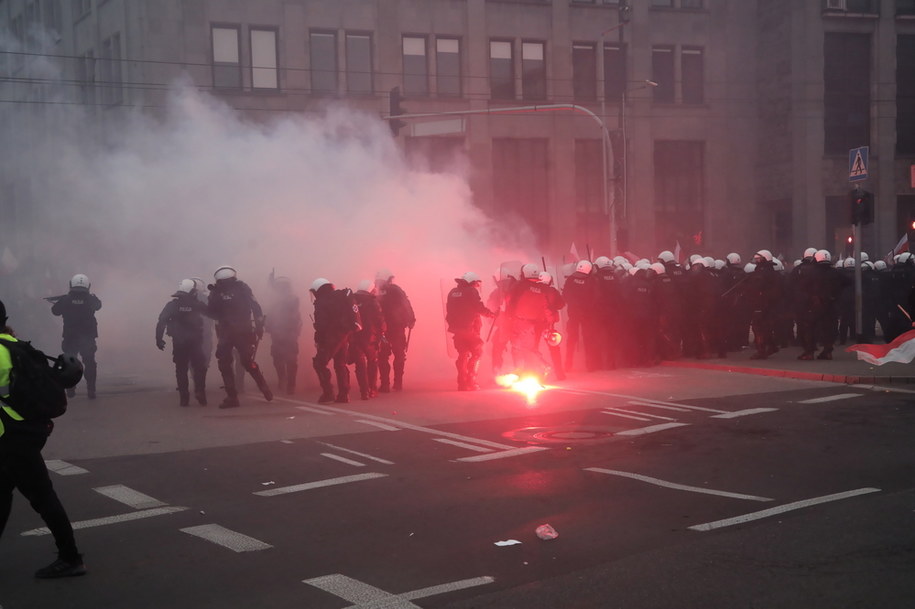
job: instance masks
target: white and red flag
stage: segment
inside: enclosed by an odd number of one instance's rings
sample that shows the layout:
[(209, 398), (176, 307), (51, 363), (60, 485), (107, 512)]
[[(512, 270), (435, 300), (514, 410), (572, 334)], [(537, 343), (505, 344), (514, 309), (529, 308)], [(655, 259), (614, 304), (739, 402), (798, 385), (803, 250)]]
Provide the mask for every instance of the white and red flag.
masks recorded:
[(889, 362), (910, 363), (915, 359), (915, 329), (902, 333), (890, 343), (882, 345), (868, 344), (854, 344), (845, 349), (849, 352), (855, 352), (859, 360), (863, 360), (874, 365), (882, 365)]

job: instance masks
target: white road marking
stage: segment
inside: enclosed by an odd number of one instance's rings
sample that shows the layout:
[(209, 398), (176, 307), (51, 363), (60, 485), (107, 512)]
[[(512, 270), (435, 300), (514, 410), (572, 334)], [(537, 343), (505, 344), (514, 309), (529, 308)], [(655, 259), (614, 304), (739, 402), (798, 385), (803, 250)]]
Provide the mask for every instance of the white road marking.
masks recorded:
[(346, 464), (351, 465), (358, 467), (365, 467), (365, 464), (360, 462), (330, 453), (319, 453), (324, 457), (341, 462)]
[[(108, 525), (174, 513), (187, 510), (187, 507), (172, 506), (139, 511), (113, 516), (75, 522), (72, 523), (72, 528), (76, 530)], [(21, 535), (26, 536), (37, 536), (50, 534), (50, 531), (45, 527), (23, 532)]]
[(868, 487), (795, 502), (740, 516), (687, 527), (692, 530), (706, 531), (744, 523), (795, 510), (810, 507), (816, 505), (880, 491), (881, 489)]
[(850, 393), (843, 393), (830, 396), (822, 397), (799, 401), (798, 403), (803, 404), (810, 404), (821, 403), (840, 400), (852, 398), (860, 396), (864, 394)]
[(689, 424), (681, 423), (664, 423), (645, 427), (617, 432), (613, 435), (630, 436), (643, 435), (657, 432), (678, 427), (686, 426)]
[(487, 461), (517, 456), (534, 452), (550, 449), (546, 447), (522, 447), (469, 457), (465, 457), (457, 459), (454, 461), (469, 462), (476, 462)]
[(757, 408), (753, 409), (748, 409), (726, 413), (727, 414), (713, 415), (709, 418), (729, 419), (769, 412), (773, 412), (779, 410), (776, 408)]
[(346, 609), (421, 609), (409, 600), (417, 599), (492, 583), (494, 578), (487, 576), (473, 578), (415, 590), (398, 595), (387, 592), (381, 589), (340, 574), (334, 574), (302, 581), (308, 584), (354, 604)]
[(651, 419), (658, 419), (670, 421), (675, 421), (678, 419), (674, 418), (668, 417), (635, 411), (626, 410), (624, 409), (612, 408), (609, 410), (615, 411), (648, 417)]
[(690, 412), (687, 408), (668, 406), (657, 404), (652, 402), (642, 401), (628, 401), (626, 405), (635, 406), (642, 406), (660, 409), (673, 411), (680, 412)]
[(112, 486), (98, 487), (93, 490), (105, 496), (111, 498), (137, 510), (160, 507), (167, 505), (167, 504), (123, 485), (110, 485)]
[(271, 548), (272, 546), (259, 540), (228, 529), (216, 524), (207, 524), (198, 526), (183, 528), (180, 531), (203, 539), (232, 550), (238, 553), (263, 550)]
[(272, 496), (286, 494), (331, 486), (344, 484), (383, 477), (387, 477), (387, 474), (377, 473), (367, 473), (365, 474), (353, 475), (300, 484), (291, 486), (281, 487), (264, 491), (253, 492), (253, 494), (260, 496)]
[(357, 419), (356, 422), (374, 426), (387, 431), (398, 431), (402, 428), (375, 421), (364, 420), (362, 419)]
[(487, 448), (472, 444), (457, 441), (446, 438), (434, 438), (434, 442), (435, 441), (452, 445), (474, 451), (479, 452), (492, 452), (493, 449)]
[(601, 468), (583, 468), (587, 471), (629, 478), (667, 488), (692, 492), (746, 500), (766, 502), (774, 499), (763, 497), (722, 491), (700, 487), (691, 486), (670, 482), (655, 478), (633, 473)]
[(726, 411), (658, 400), (653, 400), (635, 396), (605, 392), (581, 390), (576, 390), (559, 388), (559, 390), (567, 393), (580, 394), (599, 395), (631, 400), (630, 404), (649, 406), (666, 406), (674, 409), (679, 408), (704, 412), (713, 412), (722, 414), (728, 412)]
[(395, 464), (391, 461), (360, 452), (350, 449), (331, 444), (326, 442), (319, 442), (319, 443), (329, 447), (337, 450), (346, 452), (357, 455), (361, 457), (381, 463), (391, 465)]
[(615, 416), (646, 422), (650, 422), (651, 419), (643, 417), (629, 415), (620, 413), (614, 409), (609, 409), (601, 411), (604, 414)]
[(335, 413), (327, 411), (326, 410), (312, 407), (302, 406), (297, 406), (296, 409), (311, 413), (331, 416), (335, 414)]
[(89, 471), (61, 460), (47, 460), (45, 463), (49, 471), (50, 471), (62, 476), (86, 474)]

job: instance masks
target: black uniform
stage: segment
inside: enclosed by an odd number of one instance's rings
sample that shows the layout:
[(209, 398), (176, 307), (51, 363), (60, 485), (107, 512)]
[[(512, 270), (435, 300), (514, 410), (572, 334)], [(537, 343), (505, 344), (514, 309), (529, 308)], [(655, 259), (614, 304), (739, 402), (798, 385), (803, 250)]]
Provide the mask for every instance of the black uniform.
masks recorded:
[(350, 353), (349, 360), (355, 364), (355, 372), (360, 391), (361, 399), (368, 399), (377, 395), (379, 342), (385, 333), (385, 325), (384, 318), (380, 305), (376, 296), (368, 291), (360, 290), (353, 294), (358, 309), (362, 328), (352, 336), (349, 347)]
[(507, 302), (506, 313), (511, 323), (511, 346), (513, 358), (520, 373), (532, 373), (544, 378), (550, 367), (539, 351), (539, 344), (546, 329), (554, 322), (556, 314), (564, 305), (558, 290), (540, 283), (538, 279), (527, 278), (517, 282), (513, 287)]
[(572, 370), (574, 362), (574, 357), (580, 339), (583, 345), (585, 357), (585, 366), (588, 371), (592, 371), (598, 368), (597, 318), (595, 307), (596, 298), (595, 283), (591, 275), (580, 271), (575, 271), (566, 280), (563, 286), (562, 294), (567, 306), (566, 341), (566, 370)]
[(200, 405), (207, 405), (205, 386), (207, 367), (203, 350), (204, 318), (207, 308), (198, 298), (195, 290), (189, 293), (180, 291), (173, 294), (173, 299), (166, 304), (159, 315), (155, 333), (157, 347), (161, 350), (166, 345), (163, 336), (166, 332), (172, 339), (173, 361), (175, 365), (177, 385), (181, 406), (189, 406), (189, 389), (188, 370), (192, 371), (195, 396)]
[(599, 367), (607, 369), (614, 369), (621, 364), (620, 343), (620, 327), (619, 320), (622, 310), (619, 275), (611, 264), (597, 270), (595, 277), (595, 299), (594, 304), (596, 323), (597, 362)]
[[(391, 390), (398, 391), (402, 390), (403, 377), (405, 365), (407, 345), (407, 328), (412, 329), (417, 321), (410, 302), (403, 289), (388, 280), (378, 287), (378, 298), (384, 315), (386, 326), (385, 340), (382, 341), (379, 355), (380, 391), (387, 392)], [(393, 386), (391, 382), (392, 356), (393, 358)]]
[(267, 400), (272, 400), (273, 395), (255, 360), (256, 347), (263, 335), (264, 327), (264, 317), (260, 306), (248, 285), (236, 278), (219, 279), (215, 285), (210, 286), (210, 293), (208, 299), (208, 314), (216, 320), (217, 347), (215, 353), (227, 396), (221, 407), (229, 408), (238, 406), (237, 391), (233, 365), (233, 349), (237, 351), (242, 366), (252, 377)]
[(454, 346), (458, 353), (456, 362), (458, 391), (470, 391), (478, 389), (476, 378), (479, 363), (483, 350), (483, 341), (480, 335), (482, 325), (481, 316), (494, 317), (493, 313), (483, 304), (477, 286), (461, 278), (455, 279), (457, 285), (447, 294), (446, 305), (446, 316), (447, 330), (452, 333)]
[(751, 323), (756, 350), (750, 359), (765, 359), (778, 351), (775, 333), (775, 327), (777, 315), (777, 304), (782, 297), (781, 290), (782, 284), (772, 262), (764, 259), (756, 259), (756, 269), (749, 275), (740, 293), (751, 313)]
[[(318, 403), (338, 402), (347, 403), (350, 386), (349, 370), (347, 366), (349, 341), (352, 334), (360, 328), (358, 321), (358, 307), (348, 290), (335, 290), (333, 284), (326, 283), (313, 292), (315, 296), (314, 307), (314, 336), (316, 351), (313, 361), (313, 367), (318, 377), (322, 392)], [(334, 372), (337, 380), (338, 390), (335, 398), (329, 367), (330, 362), (333, 362)]]
[(277, 375), (279, 388), (290, 395), (295, 392), (299, 346), (299, 339), (302, 327), (302, 322), (299, 297), (293, 293), (290, 284), (283, 282), (273, 284), (276, 292), (275, 299), (271, 304), (265, 319), (265, 331), (271, 336), (271, 355)]
[[(62, 317), (63, 321), (62, 351), (69, 354), (78, 355), (83, 363), (88, 397), (93, 400), (96, 396), (97, 363), (95, 357), (97, 346), (96, 340), (98, 336), (97, 322), (95, 314), (102, 306), (100, 299), (86, 288), (74, 287), (65, 295), (61, 297), (53, 304), (51, 311), (53, 315)], [(68, 395), (73, 395), (73, 391), (68, 389)]]
[(509, 276), (497, 282), (497, 287), (492, 291), (487, 299), (487, 307), (497, 315), (493, 322), (493, 327), (491, 331), (492, 351), (491, 350), (493, 375), (501, 375), (504, 362), (504, 353), (510, 341), (511, 325), (507, 315), (501, 315), (507, 302), (508, 296), (517, 281), (513, 276)]

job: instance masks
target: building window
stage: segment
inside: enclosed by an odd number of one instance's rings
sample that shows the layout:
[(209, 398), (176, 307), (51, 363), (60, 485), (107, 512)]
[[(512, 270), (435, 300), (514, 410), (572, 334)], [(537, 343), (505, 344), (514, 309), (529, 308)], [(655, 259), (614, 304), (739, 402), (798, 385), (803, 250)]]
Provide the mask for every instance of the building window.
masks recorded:
[(652, 47), (652, 80), (658, 84), (653, 90), (653, 98), (655, 102), (664, 103), (673, 103), (675, 100), (675, 90), (674, 85), (675, 81), (674, 70), (674, 50), (672, 46)]
[(683, 48), (681, 52), (681, 78), (682, 82), (681, 87), (682, 101), (686, 104), (700, 104), (704, 102), (704, 58), (702, 49), (692, 48)]
[(656, 239), (658, 243), (668, 247), (677, 242), (684, 244), (704, 245), (704, 161), (705, 143), (701, 141), (656, 141), (654, 145), (654, 179), (656, 226)]
[(121, 62), (120, 35), (115, 34), (102, 42), (101, 55), (99, 64), (100, 78), (102, 83), (101, 96), (102, 103), (110, 105), (117, 105), (123, 103), (123, 96)]
[(674, 7), (674, 0), (651, 0), (650, 6), (655, 7)]
[(460, 43), (459, 39), (443, 38), (436, 38), (436, 82), (438, 95), (446, 97), (460, 97), (462, 92), (461, 85), (461, 66)]
[(336, 34), (332, 32), (320, 32), (314, 31), (310, 33), (309, 42), (311, 77), (311, 87), (313, 93), (335, 94), (338, 89), (337, 46)]
[(514, 99), (515, 95), (514, 86), (514, 73), (512, 47), (512, 43), (507, 41), (490, 41), (490, 91), (492, 99)]
[(61, 18), (61, 13), (60, 0), (45, 0), (43, 7), (43, 23), (45, 28), (50, 32), (60, 32), (62, 23)]
[(573, 96), (575, 100), (587, 101), (596, 99), (597, 95), (596, 66), (596, 49), (594, 44), (574, 43), (572, 49), (573, 87)]
[(897, 46), (896, 57), (897, 61), (896, 80), (896, 149), (899, 154), (915, 154), (915, 36), (899, 34), (897, 38)]
[(252, 89), (268, 89), (275, 90), (279, 89), (278, 72), (278, 34), (276, 28), (255, 28), (251, 27), (250, 32), (252, 83)]
[(372, 40), (369, 34), (346, 33), (346, 80), (348, 93), (369, 94), (373, 93), (372, 46)]
[(89, 105), (95, 104), (95, 94), (96, 72), (94, 51), (90, 49), (80, 56), (77, 69), (80, 86), (80, 100), (82, 104)]
[(601, 139), (575, 139), (575, 205), (577, 225), (577, 240), (596, 245), (609, 237), (609, 218), (604, 203), (602, 182), (604, 177), (602, 166), (604, 159)]
[(522, 95), (524, 100), (541, 100), (546, 99), (546, 69), (544, 55), (544, 42), (522, 42)]
[(402, 40), (403, 82), (405, 96), (428, 96), (428, 84), (427, 42), (425, 37), (411, 36), (404, 36)]
[(239, 51), (240, 45), (240, 26), (213, 26), (211, 30), (212, 40), (213, 66), (213, 79), (215, 88), (240, 89), (242, 85), (241, 74), (240, 55)]
[(548, 140), (536, 138), (494, 138), (492, 155), (494, 208), (495, 215), (509, 220), (520, 219), (530, 225), (539, 239), (545, 242), (549, 237), (549, 183)]
[(604, 46), (604, 93), (605, 99), (612, 101), (621, 101), (626, 85), (626, 47), (618, 44), (608, 44)]
[(915, 14), (915, 0), (896, 0), (896, 15), (911, 15)]
[(871, 39), (869, 34), (829, 33), (825, 34), (824, 53), (824, 102), (825, 154), (847, 154), (851, 148), (869, 145), (870, 135), (870, 85), (871, 81), (870, 58)]
[(698, 9), (703, 8), (703, 0), (680, 0), (680, 4), (681, 8)]
[(72, 5), (74, 22), (78, 21), (91, 12), (91, 0), (72, 0)]

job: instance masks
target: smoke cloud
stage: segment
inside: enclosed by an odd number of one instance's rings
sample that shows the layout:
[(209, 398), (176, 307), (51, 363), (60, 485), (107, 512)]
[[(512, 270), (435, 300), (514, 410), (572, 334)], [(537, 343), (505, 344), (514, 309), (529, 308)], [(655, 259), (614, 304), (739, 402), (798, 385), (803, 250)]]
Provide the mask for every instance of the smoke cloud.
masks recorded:
[[(0, 282), (0, 298), (11, 306), (11, 324), (49, 352), (56, 352), (60, 327), (39, 297), (65, 293), (70, 275), (86, 273), (103, 304), (99, 319), (99, 390), (105, 392), (106, 377), (127, 376), (141, 383), (173, 383), (170, 357), (156, 350), (153, 333), (158, 314), (182, 278), (197, 276), (210, 283), (216, 267), (233, 265), (266, 309), (271, 298), (266, 278), (271, 271), (292, 278), (306, 324), (300, 342), (300, 384), (315, 385), (308, 287), (316, 277), (325, 277), (337, 286), (355, 289), (360, 279), (372, 279), (379, 268), (390, 268), (410, 298), (418, 318), (408, 354), (406, 385), (450, 380), (454, 373), (443, 318), (443, 292), (454, 285), (453, 278), (470, 269), (488, 279), (503, 260), (534, 259), (525, 227), (518, 227), (513, 245), (505, 249), (496, 242), (497, 226), (474, 206), (466, 178), (461, 172), (433, 173), (411, 169), (380, 119), (339, 106), (315, 115), (285, 114), (261, 123), (246, 119), (221, 101), (176, 82), (160, 115), (134, 112), (113, 127), (110, 118), (102, 125), (76, 105), (3, 104), (14, 136), (3, 138), (0, 183), (16, 184), (16, 207), (29, 206), (31, 218), (19, 218), (31, 233), (19, 236)], [(271, 380), (273, 376), (266, 338), (257, 358)], [(214, 363), (207, 377), (211, 388), (220, 384)], [(36, 118), (44, 128), (24, 130), (16, 126), (35, 124)]]

